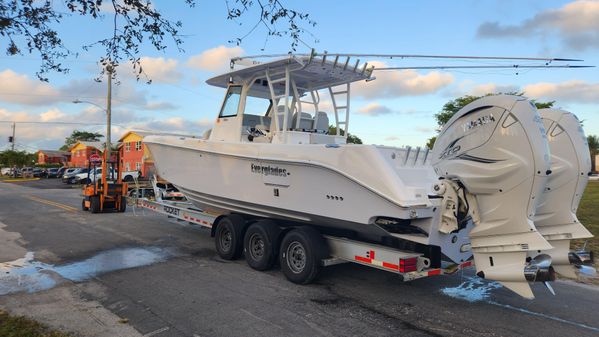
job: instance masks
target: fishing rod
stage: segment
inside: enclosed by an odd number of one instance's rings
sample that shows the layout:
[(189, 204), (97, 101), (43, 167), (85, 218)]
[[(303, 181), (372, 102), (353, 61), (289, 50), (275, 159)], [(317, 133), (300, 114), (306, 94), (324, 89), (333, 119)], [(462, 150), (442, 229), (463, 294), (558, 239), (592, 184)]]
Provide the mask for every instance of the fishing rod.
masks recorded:
[(313, 50), (311, 53), (287, 54), (270, 54), (241, 56), (233, 58), (230, 60), (234, 62), (246, 59), (266, 58), (285, 57), (297, 56), (304, 57), (306, 56), (311, 57), (361, 57), (378, 58), (399, 59), (418, 58), (441, 59), (453, 59), (476, 60), (501, 60), (505, 61), (509, 60), (528, 61), (562, 62), (582, 62), (582, 59), (545, 57), (524, 57), (502, 56), (482, 56), (460, 55), (437, 55), (415, 54), (373, 54), (351, 53), (330, 53), (326, 52), (322, 53), (318, 53)]
[(435, 70), (456, 69), (524, 69), (547, 68), (592, 68), (596, 66), (584, 65), (518, 65), (514, 65), (500, 65), (460, 66), (421, 66), (389, 67), (373, 68), (374, 71), (404, 70), (430, 70), (437, 69)]

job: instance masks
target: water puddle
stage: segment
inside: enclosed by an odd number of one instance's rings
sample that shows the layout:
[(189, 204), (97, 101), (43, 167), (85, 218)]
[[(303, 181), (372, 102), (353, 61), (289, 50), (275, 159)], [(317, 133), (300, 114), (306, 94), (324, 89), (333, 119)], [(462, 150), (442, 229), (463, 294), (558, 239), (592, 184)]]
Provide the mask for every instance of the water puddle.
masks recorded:
[(442, 293), (448, 296), (470, 302), (487, 301), (490, 296), (492, 291), (502, 287), (500, 283), (487, 281), (477, 277), (467, 277), (466, 281), (462, 282), (458, 287), (448, 287), (441, 289)]
[(462, 282), (458, 287), (447, 287), (442, 289), (441, 292), (448, 296), (470, 302), (476, 302), (483, 301), (489, 304), (501, 307), (507, 309), (563, 323), (575, 326), (597, 332), (599, 332), (599, 328), (568, 320), (558, 317), (517, 307), (507, 304), (500, 303), (490, 299), (491, 293), (493, 290), (503, 287), (497, 282), (489, 281), (476, 277), (467, 277), (466, 281)]
[(102, 252), (92, 257), (82, 261), (61, 265), (52, 265), (34, 260), (34, 252), (29, 252), (22, 258), (9, 262), (0, 263), (0, 295), (22, 292), (35, 292), (49, 289), (68, 280), (75, 282), (79, 282), (87, 280), (101, 274), (113, 271), (143, 266), (165, 261), (176, 255), (173, 249), (158, 247), (146, 247), (142, 248), (123, 248)]

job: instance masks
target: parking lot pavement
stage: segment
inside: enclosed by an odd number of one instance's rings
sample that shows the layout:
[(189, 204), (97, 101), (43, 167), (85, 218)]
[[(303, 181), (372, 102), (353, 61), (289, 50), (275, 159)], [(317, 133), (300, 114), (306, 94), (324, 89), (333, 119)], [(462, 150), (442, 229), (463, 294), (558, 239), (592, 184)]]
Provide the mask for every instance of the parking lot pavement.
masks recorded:
[(0, 276), (0, 306), (17, 313), (32, 315), (43, 322), (91, 336), (119, 336), (121, 328), (134, 328), (121, 333), (151, 336), (362, 336), (598, 336), (599, 328), (596, 312), (599, 308), (599, 292), (596, 288), (571, 282), (555, 282), (557, 296), (551, 296), (541, 283), (533, 286), (537, 299), (531, 301), (520, 298), (495, 283), (480, 280), (467, 273), (451, 276), (433, 277), (404, 284), (393, 274), (349, 264), (332, 266), (325, 269), (315, 285), (299, 286), (288, 282), (277, 269), (266, 272), (253, 271), (242, 261), (224, 261), (217, 256), (208, 230), (185, 226), (149, 212), (129, 209), (126, 213), (92, 214), (79, 210), (81, 199), (80, 190), (34, 188), (30, 186), (0, 183), (0, 245), (11, 249), (0, 249), (0, 261), (13, 261), (10, 273), (19, 274), (19, 281)]
[(5, 183), (16, 184), (22, 186), (41, 189), (67, 189), (80, 188), (80, 185), (75, 185), (63, 183), (60, 178), (41, 178), (37, 180), (14, 181), (6, 182), (0, 181), (0, 183)]

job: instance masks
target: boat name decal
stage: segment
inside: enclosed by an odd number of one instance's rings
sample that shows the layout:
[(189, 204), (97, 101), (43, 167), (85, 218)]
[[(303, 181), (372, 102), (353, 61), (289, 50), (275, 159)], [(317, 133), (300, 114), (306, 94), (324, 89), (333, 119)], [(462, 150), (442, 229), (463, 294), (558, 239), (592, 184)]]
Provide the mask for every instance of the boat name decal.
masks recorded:
[(281, 168), (277, 166), (263, 165), (256, 164), (252, 163), (251, 166), (251, 172), (254, 173), (261, 174), (265, 176), (277, 176), (284, 177), (291, 174), (287, 172), (287, 169)]

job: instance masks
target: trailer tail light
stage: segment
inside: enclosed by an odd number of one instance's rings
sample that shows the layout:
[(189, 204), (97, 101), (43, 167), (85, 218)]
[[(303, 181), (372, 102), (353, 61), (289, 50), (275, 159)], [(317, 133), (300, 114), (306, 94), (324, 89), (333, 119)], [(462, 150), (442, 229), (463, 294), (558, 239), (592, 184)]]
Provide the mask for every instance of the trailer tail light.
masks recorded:
[(417, 270), (417, 257), (401, 259), (399, 259), (399, 272), (403, 273), (408, 272), (412, 272)]

